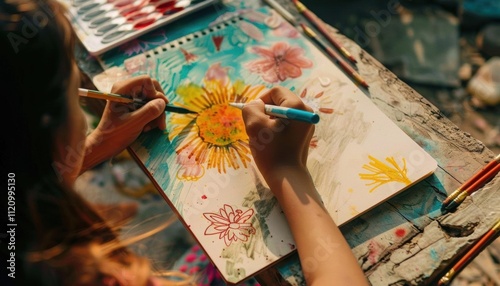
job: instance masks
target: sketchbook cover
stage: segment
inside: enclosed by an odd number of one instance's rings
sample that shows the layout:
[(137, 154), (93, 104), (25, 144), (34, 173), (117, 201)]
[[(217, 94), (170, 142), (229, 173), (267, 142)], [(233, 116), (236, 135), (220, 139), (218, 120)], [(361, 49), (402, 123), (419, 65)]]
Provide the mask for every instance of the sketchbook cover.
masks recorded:
[[(262, 8), (190, 35), (125, 61), (124, 66), (112, 68), (94, 78), (95, 85), (107, 91), (115, 80), (134, 75), (147, 74), (159, 80), (170, 102), (199, 112), (195, 114), (167, 113), (167, 131), (149, 131), (141, 136), (131, 147), (137, 159), (208, 255), (228, 283), (238, 283), (294, 251), (296, 247), (283, 213), (253, 162), (240, 110), (229, 106), (228, 102), (249, 102), (273, 86), (281, 85), (291, 90), (320, 115), (310, 147), (308, 167), (324, 203), (337, 224), (342, 225), (431, 174), (437, 167), (436, 161), (430, 156), (374, 105), (364, 92), (319, 50), (273, 10)], [(272, 140), (273, 132), (263, 132), (262, 140)]]

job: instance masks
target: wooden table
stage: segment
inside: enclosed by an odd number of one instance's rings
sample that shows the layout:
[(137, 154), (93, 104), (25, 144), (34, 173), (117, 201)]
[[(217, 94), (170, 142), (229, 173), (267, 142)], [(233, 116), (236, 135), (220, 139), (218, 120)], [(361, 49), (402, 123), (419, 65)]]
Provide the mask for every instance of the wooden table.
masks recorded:
[[(336, 29), (328, 26), (329, 31), (356, 57), (358, 71), (370, 85), (369, 94), (372, 101), (405, 132), (438, 161), (438, 168), (432, 176), (369, 212), (341, 227), (341, 231), (345, 235), (366, 275), (372, 285), (434, 285), (472, 245), (478, 239), (500, 218), (500, 175), (496, 176), (491, 182), (473, 196), (466, 199), (455, 212), (443, 215), (440, 210), (441, 201), (494, 157), (493, 153), (480, 142), (458, 128), (427, 100), (402, 81), (353, 41), (340, 34)], [(292, 256), (272, 269), (260, 274), (257, 279), (265, 285), (303, 285), (304, 282), (298, 266), (298, 256)], [(295, 16), (300, 17), (290, 1), (276, 0)]]
[[(470, 197), (453, 213), (442, 215), (440, 208), (442, 200), (494, 157), (493, 153), (480, 142), (458, 128), (427, 100), (402, 81), (354, 42), (342, 35), (332, 27), (327, 28), (356, 58), (358, 71), (370, 85), (369, 94), (372, 101), (404, 131), (437, 160), (439, 166), (435, 174), (399, 195), (340, 228), (372, 285), (434, 285), (475, 241), (486, 232), (500, 217), (500, 176), (496, 177), (480, 191)], [(257, 276), (262, 285), (304, 285), (297, 254), (284, 260)], [(276, 0), (289, 10), (293, 15), (300, 17), (289, 0)]]

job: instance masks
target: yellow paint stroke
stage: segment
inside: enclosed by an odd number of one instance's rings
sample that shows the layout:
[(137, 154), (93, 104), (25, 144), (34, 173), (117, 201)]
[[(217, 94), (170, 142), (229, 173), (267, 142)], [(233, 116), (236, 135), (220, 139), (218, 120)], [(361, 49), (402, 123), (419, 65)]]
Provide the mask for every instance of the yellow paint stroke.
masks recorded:
[(402, 169), (397, 163), (393, 157), (387, 157), (386, 161), (391, 164), (389, 165), (369, 155), (370, 163), (368, 164), (364, 164), (362, 167), (372, 173), (365, 174), (361, 173), (359, 175), (362, 180), (369, 180), (374, 181), (365, 185), (369, 186), (376, 185), (368, 192), (373, 192), (374, 190), (382, 185), (392, 182), (401, 182), (408, 186), (411, 182), (407, 176), (406, 162), (404, 158), (402, 159), (403, 163)]
[(172, 129), (169, 133), (170, 141), (177, 137), (180, 143), (176, 149), (177, 155), (189, 149), (188, 159), (193, 158), (199, 164), (207, 164), (207, 169), (216, 168), (221, 173), (225, 173), (228, 167), (238, 169), (242, 165), (246, 168), (251, 160), (248, 138), (243, 121), (241, 110), (228, 105), (232, 102), (248, 102), (258, 97), (265, 87), (262, 85), (250, 86), (241, 81), (235, 81), (234, 83), (217, 80), (205, 80), (202, 87), (192, 83), (179, 86), (176, 92), (182, 99), (188, 109), (198, 112), (194, 114), (173, 114), (169, 123)]

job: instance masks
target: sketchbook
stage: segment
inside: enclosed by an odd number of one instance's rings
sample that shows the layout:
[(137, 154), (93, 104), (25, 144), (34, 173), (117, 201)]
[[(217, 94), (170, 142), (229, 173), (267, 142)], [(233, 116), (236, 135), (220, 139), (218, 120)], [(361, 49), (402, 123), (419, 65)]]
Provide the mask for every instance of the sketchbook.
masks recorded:
[[(326, 207), (337, 224), (342, 225), (411, 186), (434, 172), (437, 162), (381, 112), (360, 88), (294, 27), (272, 10), (264, 7), (257, 10), (252, 10), (231, 19), (126, 60), (123, 66), (111, 68), (94, 78), (94, 83), (102, 90), (109, 90), (115, 80), (141, 74), (148, 74), (159, 81), (170, 102), (194, 110), (198, 114), (183, 114), (167, 113), (167, 131), (149, 131), (140, 136), (130, 149), (165, 199), (174, 209), (229, 284), (236, 284), (271, 265), (294, 251), (296, 247), (281, 209), (254, 164), (239, 109), (229, 106), (228, 102), (247, 102), (257, 98), (264, 92), (275, 85), (281, 85), (291, 90), (321, 116), (310, 145), (308, 165), (318, 191)], [(273, 134), (263, 134), (263, 138), (271, 138)]]

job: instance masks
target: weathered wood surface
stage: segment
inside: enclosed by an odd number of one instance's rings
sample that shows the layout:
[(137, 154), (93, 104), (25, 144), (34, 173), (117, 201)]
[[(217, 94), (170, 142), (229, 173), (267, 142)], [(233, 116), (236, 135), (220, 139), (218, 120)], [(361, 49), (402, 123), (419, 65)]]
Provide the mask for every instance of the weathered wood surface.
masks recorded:
[[(435, 285), (437, 281), (460, 257), (478, 239), (500, 218), (500, 176), (496, 177), (481, 190), (465, 201), (455, 212), (443, 215), (440, 210), (440, 204), (443, 199), (494, 157), (493, 153), (480, 142), (458, 128), (427, 100), (402, 81), (354, 42), (344, 36), (332, 27), (328, 27), (330, 31), (358, 60), (357, 69), (370, 86), (367, 96), (390, 118), (404, 131), (438, 161), (438, 168), (432, 176), (351, 222), (341, 227), (367, 277), (372, 285)], [(276, 267), (291, 285), (300, 285), (304, 283), (298, 270), (290, 270), (291, 266), (298, 263), (297, 257), (292, 257)], [(289, 1), (277, 0), (293, 14), (300, 17)], [(266, 285), (284, 285), (277, 281), (272, 284), (266, 278)], [(260, 277), (266, 277), (266, 273), (262, 273)]]

